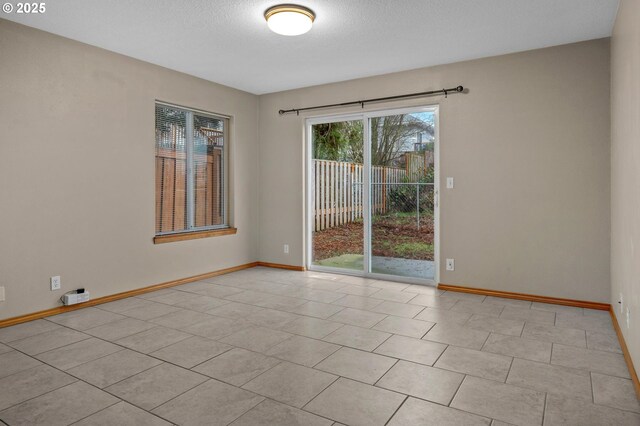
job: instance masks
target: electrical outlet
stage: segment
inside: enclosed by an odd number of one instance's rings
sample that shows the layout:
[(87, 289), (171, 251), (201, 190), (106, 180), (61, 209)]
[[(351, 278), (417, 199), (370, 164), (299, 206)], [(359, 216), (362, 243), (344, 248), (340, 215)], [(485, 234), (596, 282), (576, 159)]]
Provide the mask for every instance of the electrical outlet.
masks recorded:
[(628, 330), (630, 327), (630, 311), (628, 307), (627, 306), (626, 313), (626, 326)]
[(624, 306), (623, 295), (621, 292), (619, 295), (619, 300), (620, 314), (622, 315), (624, 311)]
[(285, 254), (289, 254), (289, 246), (288, 244), (284, 244), (284, 252)]
[(61, 277), (59, 276), (54, 276), (50, 278), (50, 283), (51, 291), (59, 290), (61, 287)]
[(449, 271), (453, 271), (455, 270), (455, 266), (454, 259), (450, 258), (447, 258), (446, 261), (446, 270)]
[(0, 302), (5, 301), (5, 288), (4, 286), (0, 286)]

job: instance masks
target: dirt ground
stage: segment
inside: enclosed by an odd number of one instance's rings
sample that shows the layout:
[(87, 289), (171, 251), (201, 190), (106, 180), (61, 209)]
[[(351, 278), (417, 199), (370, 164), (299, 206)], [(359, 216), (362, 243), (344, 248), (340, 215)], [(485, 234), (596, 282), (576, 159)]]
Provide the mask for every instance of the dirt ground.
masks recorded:
[[(433, 218), (429, 216), (420, 217), (420, 229), (418, 229), (415, 216), (391, 216), (377, 216), (373, 217), (372, 248), (372, 255), (377, 256), (422, 260), (434, 260), (433, 248), (434, 232)], [(326, 259), (345, 254), (363, 254), (363, 225), (362, 220), (337, 227), (315, 232), (313, 236), (313, 247), (314, 261)]]

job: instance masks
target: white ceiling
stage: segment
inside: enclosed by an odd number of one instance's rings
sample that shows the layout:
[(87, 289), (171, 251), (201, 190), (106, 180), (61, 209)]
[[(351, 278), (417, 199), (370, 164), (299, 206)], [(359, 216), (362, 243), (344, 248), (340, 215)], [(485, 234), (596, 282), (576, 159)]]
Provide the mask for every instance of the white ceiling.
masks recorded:
[(4, 18), (229, 86), (259, 94), (520, 51), (610, 36), (619, 0), (294, 0), (315, 11), (317, 17), (311, 32), (297, 37), (280, 36), (269, 31), (262, 13), (272, 5), (289, 1), (261, 0), (59, 0), (46, 2), (47, 11), (41, 15), (1, 14)]

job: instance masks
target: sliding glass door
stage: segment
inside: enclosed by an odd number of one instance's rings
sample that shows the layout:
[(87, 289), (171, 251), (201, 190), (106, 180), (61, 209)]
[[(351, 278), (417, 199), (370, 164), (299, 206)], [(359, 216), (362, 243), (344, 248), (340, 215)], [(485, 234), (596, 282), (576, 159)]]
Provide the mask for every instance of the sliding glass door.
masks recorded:
[(370, 233), (370, 272), (375, 273), (431, 280), (435, 279), (434, 249), (435, 237), (434, 183), (435, 167), (435, 110), (412, 113), (377, 116), (368, 118), (370, 147), (369, 153), (370, 173), (369, 183), (370, 189)]
[(436, 280), (437, 220), (437, 107), (409, 110), (399, 110), (323, 119), (309, 119), (307, 127), (309, 138), (308, 189), (308, 266), (313, 269), (362, 275), (378, 278), (396, 279), (429, 283)]
[(309, 170), (311, 205), (311, 217), (308, 224), (312, 233), (310, 255), (311, 265), (362, 273), (364, 272), (364, 229), (363, 225), (364, 213), (364, 167), (363, 163), (364, 147), (362, 119), (321, 122), (309, 127), (311, 142), (311, 158)]

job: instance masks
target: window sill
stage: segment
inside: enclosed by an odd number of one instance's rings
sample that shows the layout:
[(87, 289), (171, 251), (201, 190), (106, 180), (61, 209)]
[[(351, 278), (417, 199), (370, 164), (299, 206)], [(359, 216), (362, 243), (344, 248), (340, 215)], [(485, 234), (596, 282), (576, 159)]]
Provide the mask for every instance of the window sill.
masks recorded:
[(156, 236), (155, 236), (153, 240), (154, 244), (160, 244), (181, 241), (196, 239), (215, 237), (227, 235), (232, 235), (237, 233), (237, 228), (226, 228), (222, 229), (208, 230), (203, 231), (189, 232)]

